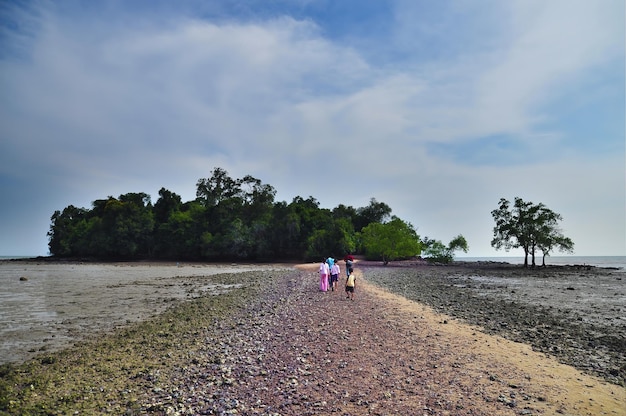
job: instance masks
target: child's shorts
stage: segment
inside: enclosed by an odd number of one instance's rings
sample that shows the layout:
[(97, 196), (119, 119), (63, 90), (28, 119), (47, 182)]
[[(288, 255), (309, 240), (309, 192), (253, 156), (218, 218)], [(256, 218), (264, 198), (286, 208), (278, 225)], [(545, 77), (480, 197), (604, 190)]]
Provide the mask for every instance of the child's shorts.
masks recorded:
[(354, 287), (352, 286), (346, 286), (346, 289), (345, 287), (346, 292), (354, 292)]

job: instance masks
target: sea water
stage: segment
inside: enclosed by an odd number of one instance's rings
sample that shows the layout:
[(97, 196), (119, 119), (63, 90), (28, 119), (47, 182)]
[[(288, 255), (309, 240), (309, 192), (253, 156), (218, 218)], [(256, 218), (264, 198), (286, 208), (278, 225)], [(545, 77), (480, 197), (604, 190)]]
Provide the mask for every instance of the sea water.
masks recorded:
[[(583, 265), (610, 268), (620, 268), (626, 271), (626, 256), (547, 256), (545, 259), (545, 265)], [(495, 262), (504, 262), (512, 264), (524, 264), (524, 256), (504, 257), (456, 257), (455, 261), (465, 261), (472, 262), (477, 261), (486, 262), (490, 261)], [(542, 265), (542, 258), (540, 255), (535, 257), (535, 265)], [(528, 258), (529, 265), (532, 262), (530, 255)]]

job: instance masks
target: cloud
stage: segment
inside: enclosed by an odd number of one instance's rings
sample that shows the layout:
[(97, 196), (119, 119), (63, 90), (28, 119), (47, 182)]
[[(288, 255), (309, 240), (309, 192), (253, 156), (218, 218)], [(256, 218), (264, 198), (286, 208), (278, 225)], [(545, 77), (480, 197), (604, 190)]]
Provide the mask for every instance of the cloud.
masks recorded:
[[(15, 182), (37, 194), (44, 187), (47, 201), (36, 215), (47, 217), (69, 204), (88, 206), (93, 199), (130, 192), (156, 193), (162, 186), (182, 195), (184, 200), (194, 199), (196, 179), (209, 176), (213, 167), (224, 167), (234, 178), (250, 174), (277, 188), (281, 199), (313, 195), (329, 208), (341, 203), (364, 207), (373, 196), (432, 237), (446, 240), (465, 230), (481, 242), (480, 254), (487, 253), (492, 224), (489, 213), (500, 197), (527, 196), (559, 212), (583, 199), (566, 193), (550, 202), (555, 190), (575, 188), (602, 201), (625, 189), (612, 179), (624, 161), (606, 154), (623, 148), (623, 132), (614, 133), (624, 117), (603, 110), (607, 144), (592, 154), (570, 145), (584, 131), (597, 131), (599, 123), (590, 115), (575, 129), (562, 121), (594, 107), (599, 112), (619, 99), (612, 87), (623, 80), (623, 23), (611, 2), (413, 2), (399, 1), (371, 33), (358, 40), (363, 28), (351, 20), (343, 27), (340, 17), (319, 21), (321, 14), (305, 15), (315, 4), (299, 3), (297, 13), (281, 12), (280, 7), (255, 15), (261, 3), (249, 5), (244, 18), (229, 14), (229, 5), (218, 3), (197, 12), (197, 4), (178, 13), (164, 2), (165, 12), (138, 13), (115, 6), (73, 9), (69, 3), (11, 15), (23, 30), (2, 32), (6, 52), (0, 60), (0, 87), (5, 93), (0, 100), (0, 182), (3, 192), (16, 192)], [(600, 172), (591, 176), (612, 187), (603, 193), (579, 171), (580, 167)], [(2, 214), (17, 216), (5, 203)], [(565, 217), (580, 219), (582, 210)], [(576, 108), (556, 104), (577, 102)], [(621, 216), (607, 208), (612, 218)]]
[(487, 120), (497, 119), (501, 130), (508, 132), (519, 132), (534, 127), (542, 116), (536, 112), (537, 108), (562, 94), (580, 79), (601, 64), (623, 57), (623, 43), (614, 41), (623, 37), (623, 19), (620, 24), (615, 11), (608, 7), (598, 7), (601, 2), (580, 2), (556, 1), (544, 2), (522, 1), (511, 3), (511, 39), (492, 61), (492, 68), (486, 68), (477, 83), (478, 97), (477, 104), (481, 110), (476, 118), (477, 123), (483, 123)]

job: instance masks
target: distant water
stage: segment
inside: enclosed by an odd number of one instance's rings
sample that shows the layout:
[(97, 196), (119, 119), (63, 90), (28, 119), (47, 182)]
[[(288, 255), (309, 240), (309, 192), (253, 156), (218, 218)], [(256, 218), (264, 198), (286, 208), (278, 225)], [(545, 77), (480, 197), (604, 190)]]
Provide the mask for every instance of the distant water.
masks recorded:
[[(622, 268), (626, 271), (626, 256), (550, 256), (545, 259), (545, 265), (586, 265), (600, 267)], [(455, 261), (483, 261), (506, 262), (512, 264), (524, 264), (524, 256), (519, 257), (456, 257)], [(536, 256), (535, 261), (536, 265), (542, 265), (542, 256)], [(532, 261), (530, 255), (528, 259), (529, 264)]]
[[(600, 267), (623, 268), (626, 272), (626, 256), (551, 256), (546, 258), (546, 265), (587, 265)], [(456, 257), (455, 260), (460, 261), (482, 261), (505, 262), (512, 264), (524, 264), (524, 256), (503, 256), (501, 257)], [(29, 258), (35, 258), (38, 256), (0, 256), (0, 260), (22, 259)], [(541, 256), (537, 256), (535, 261), (537, 265), (542, 265), (542, 260)], [(530, 255), (527, 261), (531, 262)]]

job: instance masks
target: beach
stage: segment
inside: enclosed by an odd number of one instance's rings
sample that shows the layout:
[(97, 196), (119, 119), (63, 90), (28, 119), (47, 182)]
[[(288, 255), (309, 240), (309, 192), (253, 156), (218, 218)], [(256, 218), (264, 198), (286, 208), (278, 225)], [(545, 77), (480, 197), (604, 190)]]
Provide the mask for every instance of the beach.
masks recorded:
[[(623, 343), (624, 280), (622, 271), (589, 268), (530, 270), (500, 265), (427, 266), (421, 263), (401, 262), (384, 267), (378, 263), (359, 261), (357, 265), (358, 287), (355, 301), (346, 300), (340, 292), (318, 292), (317, 264), (284, 267), (264, 266), (263, 270), (224, 270), (222, 274), (200, 273), (192, 279), (182, 279), (185, 296), (174, 299), (164, 293), (147, 303), (168, 304), (163, 311), (147, 308), (146, 321), (113, 324), (104, 335), (98, 328), (87, 340), (56, 352), (48, 349), (22, 365), (27, 379), (47, 379), (30, 389), (12, 371), (3, 371), (4, 385), (23, 386), (11, 389), (6, 409), (25, 409), (27, 399), (30, 406), (56, 406), (85, 413), (110, 412), (117, 414), (129, 409), (139, 414), (358, 414), (473, 414), (568, 414), (573, 415), (622, 414), (626, 399), (623, 381), (624, 350), (611, 350), (613, 344)], [(208, 282), (224, 290), (210, 294), (193, 286), (207, 287)], [(153, 294), (156, 287), (144, 283), (135, 286)], [(566, 326), (560, 318), (569, 316), (576, 326)], [(566, 361), (577, 354), (596, 358)], [(594, 334), (596, 345), (588, 339), (578, 333)], [(589, 306), (569, 309), (589, 298)], [(166, 287), (178, 294), (181, 289), (175, 285)], [(106, 298), (108, 291), (100, 291), (100, 298)], [(551, 341), (542, 349), (542, 339)], [(61, 370), (72, 367), (72, 375)]]

